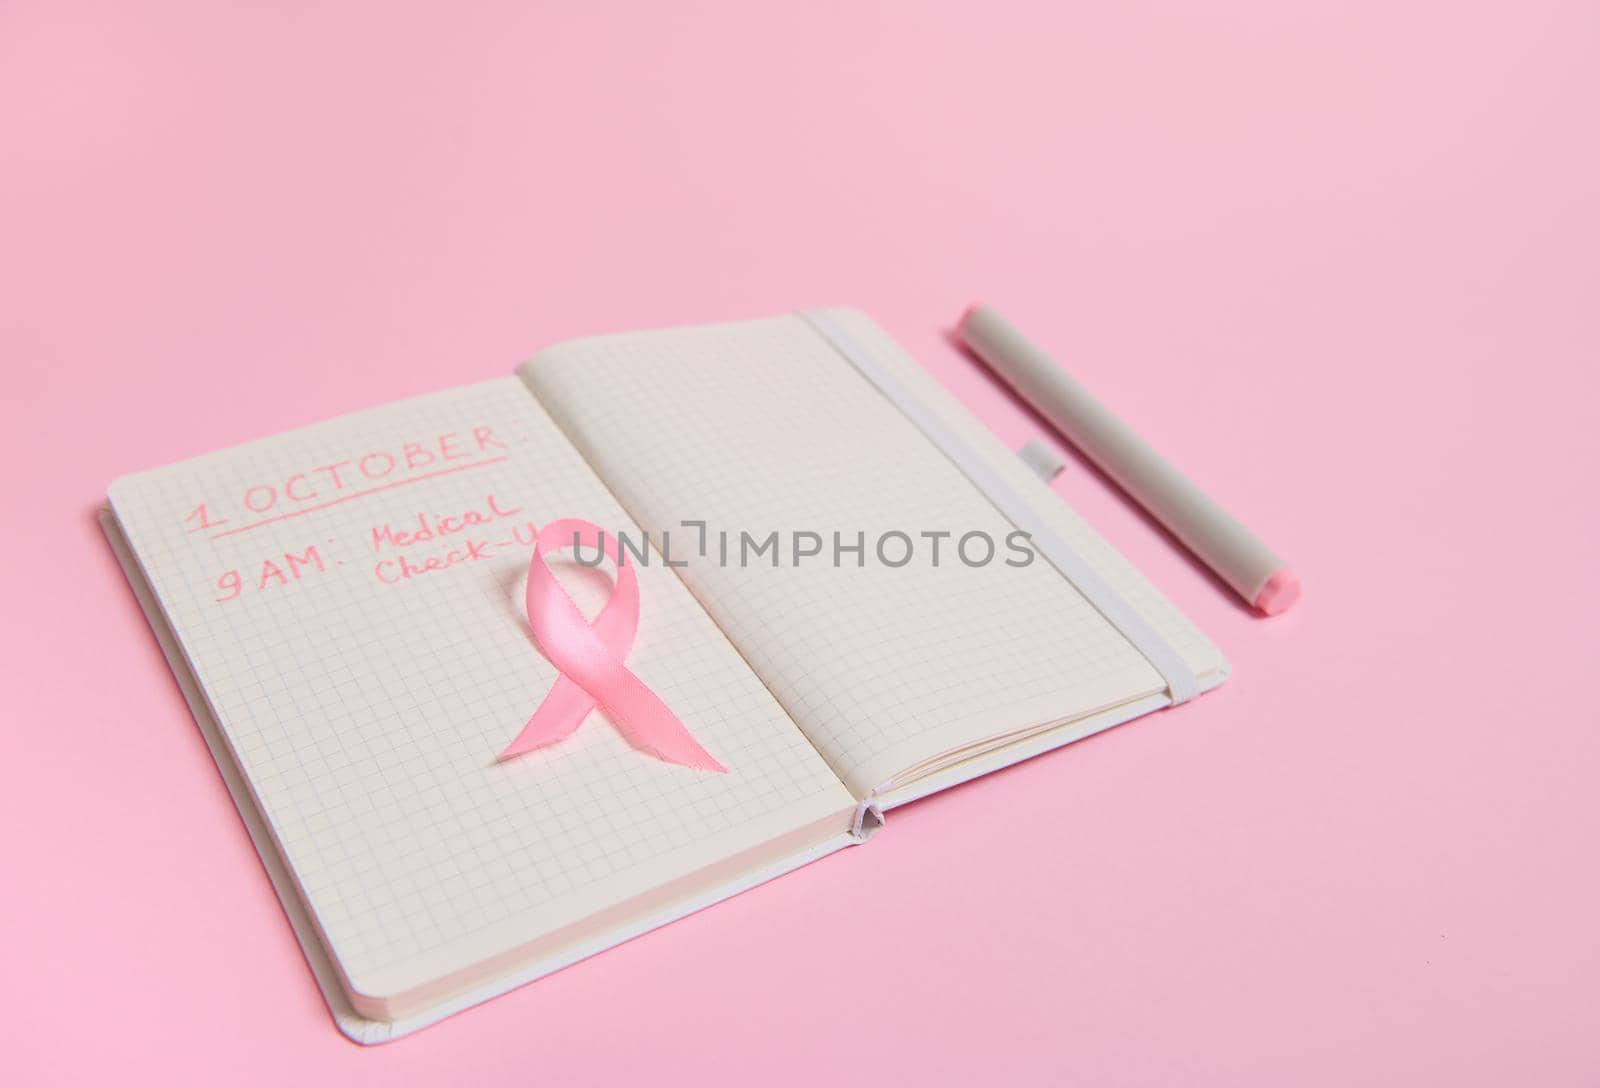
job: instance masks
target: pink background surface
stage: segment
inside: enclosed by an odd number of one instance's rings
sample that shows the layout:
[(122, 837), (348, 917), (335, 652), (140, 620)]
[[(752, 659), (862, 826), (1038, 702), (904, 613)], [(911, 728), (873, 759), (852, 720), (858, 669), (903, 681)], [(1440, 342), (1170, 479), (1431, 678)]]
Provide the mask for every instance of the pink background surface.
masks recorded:
[[(1600, 1078), (1595, 687), (1600, 450), (1599, 8), (1585, 3), (1160, 4), (450, 5), (275, 5), (10, 3), (0, 4), (0, 471), (5, 505), (0, 920), (6, 940), (0, 1081), (95, 1082), (146, 1072), (168, 1083), (641, 1083), (673, 1068), (695, 1083), (962, 1082), (974, 1077), (1126, 1084), (1596, 1083)], [(847, 303), (869, 310), (1011, 443), (1038, 429), (944, 334), (972, 296), (995, 302), (1293, 560), (1308, 588), (1299, 608), (1276, 622), (1251, 618), (1078, 461), (1057, 487), (1221, 643), (1237, 673), (1217, 695), (903, 810), (871, 847), (837, 856), (390, 1047), (363, 1051), (337, 1035), (213, 765), (91, 516), (112, 477), (389, 399), (500, 374), (562, 336)]]

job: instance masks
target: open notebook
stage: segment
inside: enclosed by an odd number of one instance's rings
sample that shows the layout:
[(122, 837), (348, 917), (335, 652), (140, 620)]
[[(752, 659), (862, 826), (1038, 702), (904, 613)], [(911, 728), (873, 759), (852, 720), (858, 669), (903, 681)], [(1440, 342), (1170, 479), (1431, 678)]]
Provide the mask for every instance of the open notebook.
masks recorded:
[[(1206, 638), (863, 314), (833, 309), (765, 320), (586, 339), (543, 350), (511, 376), (398, 402), (114, 482), (103, 521), (230, 787), (342, 1031), (364, 1043), (393, 1038), (872, 834), (885, 809), (1178, 701), (1221, 682), (1228, 667)], [(559, 675), (532, 642), (521, 599), (536, 526), (574, 516), (653, 545), (636, 561), (642, 613), (627, 664), (729, 771), (720, 775), (664, 762), (632, 749), (598, 711), (561, 744), (496, 762)], [(569, 557), (551, 564), (591, 616), (611, 590), (608, 570), (584, 568)]]

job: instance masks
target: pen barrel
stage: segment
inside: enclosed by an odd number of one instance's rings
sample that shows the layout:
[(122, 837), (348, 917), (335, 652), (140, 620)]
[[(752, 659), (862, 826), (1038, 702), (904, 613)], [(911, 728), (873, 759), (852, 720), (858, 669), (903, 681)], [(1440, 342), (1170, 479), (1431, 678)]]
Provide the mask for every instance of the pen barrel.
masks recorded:
[(1113, 481), (1140, 504), (1248, 603), (1255, 604), (1271, 578), (1285, 567), (1281, 559), (1243, 525), (1188, 479), (993, 308), (981, 305), (969, 311), (958, 330), (965, 343), (1012, 388)]

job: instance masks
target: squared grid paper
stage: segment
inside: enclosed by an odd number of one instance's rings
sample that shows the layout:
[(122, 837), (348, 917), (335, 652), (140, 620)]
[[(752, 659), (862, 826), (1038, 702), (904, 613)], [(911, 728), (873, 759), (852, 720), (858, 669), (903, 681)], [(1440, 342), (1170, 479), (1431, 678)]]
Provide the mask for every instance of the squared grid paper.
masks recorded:
[[(356, 991), (381, 996), (427, 983), (682, 875), (851, 807), (853, 801), (807, 740), (675, 576), (658, 562), (639, 566), (642, 621), (628, 664), (732, 772), (721, 776), (663, 764), (628, 747), (598, 712), (564, 743), (500, 765), (493, 756), (513, 738), (557, 677), (527, 633), (521, 596), (530, 548), (512, 539), (512, 527), (573, 515), (639, 536), (621, 508), (519, 380), (508, 378), (408, 400), (118, 481), (109, 492), (118, 518), (342, 974)], [(505, 461), (469, 467), (214, 540), (181, 520), (202, 500), (233, 529), (253, 519), (238, 503), (247, 489), (345, 459), (484, 426), (509, 445)], [(473, 537), (490, 550), (486, 558), (385, 586), (374, 574), (373, 528), (416, 526), (417, 518), (485, 510), (488, 495), (517, 516), (405, 549), (416, 563)], [(317, 545), (326, 570), (302, 568), (300, 580), (256, 588), (261, 562)], [(609, 593), (609, 576), (568, 565), (562, 579), (590, 616)], [(242, 595), (219, 603), (216, 579), (227, 568), (245, 571)]]
[(1039, 518), (1097, 572), (1121, 597), (1145, 617), (1203, 681), (1228, 672), (1226, 658), (1204, 633), (1130, 562), (1052, 490), (1034, 471), (924, 369), (882, 328), (859, 311), (841, 309), (828, 311), (905, 387), (993, 469), (1015, 493), (1028, 502)]
[[(522, 375), (640, 524), (674, 533), (672, 556), (691, 560), (681, 576), (858, 798), (888, 784), (893, 775), (944, 754), (1160, 691), (1164, 684), (1149, 663), (1049, 564), (965, 566), (953, 553), (958, 537), (979, 530), (1001, 545), (1013, 527), (944, 455), (804, 322), (790, 317), (717, 326), (603, 337), (555, 346), (524, 365)], [(1221, 668), (1221, 657), (1191, 624), (947, 394), (872, 321), (849, 310), (832, 312), (899, 380), (940, 414), (1042, 512), (1048, 523), (1161, 631), (1200, 675)], [(781, 566), (720, 564), (717, 533), (733, 535), (780, 532)], [(878, 562), (872, 546), (891, 529), (906, 533), (917, 543), (913, 560), (899, 569)], [(831, 563), (832, 533), (865, 534), (868, 553), (863, 567)], [(795, 529), (823, 534), (825, 554), (792, 566), (788, 540)], [(706, 521), (711, 544), (705, 559), (684, 552), (698, 542), (683, 520)], [(937, 567), (922, 532), (948, 532)]]

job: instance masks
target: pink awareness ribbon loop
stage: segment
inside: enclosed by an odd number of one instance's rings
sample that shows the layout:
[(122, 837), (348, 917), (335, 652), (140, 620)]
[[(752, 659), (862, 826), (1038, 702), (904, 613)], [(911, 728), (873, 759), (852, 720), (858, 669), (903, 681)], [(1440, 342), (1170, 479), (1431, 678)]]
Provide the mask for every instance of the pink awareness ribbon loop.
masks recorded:
[[(538, 533), (529, 567), (526, 595), (527, 616), (535, 643), (561, 675), (517, 737), (497, 758), (503, 760), (558, 742), (574, 732), (594, 708), (601, 709), (633, 747), (665, 761), (721, 773), (728, 769), (709, 754), (658, 696), (622, 663), (633, 644), (640, 617), (640, 596), (636, 572), (622, 560), (617, 537), (582, 519), (563, 519), (546, 524)], [(616, 578), (612, 594), (591, 625), (545, 561), (545, 554), (580, 546), (602, 550), (615, 566)]]

